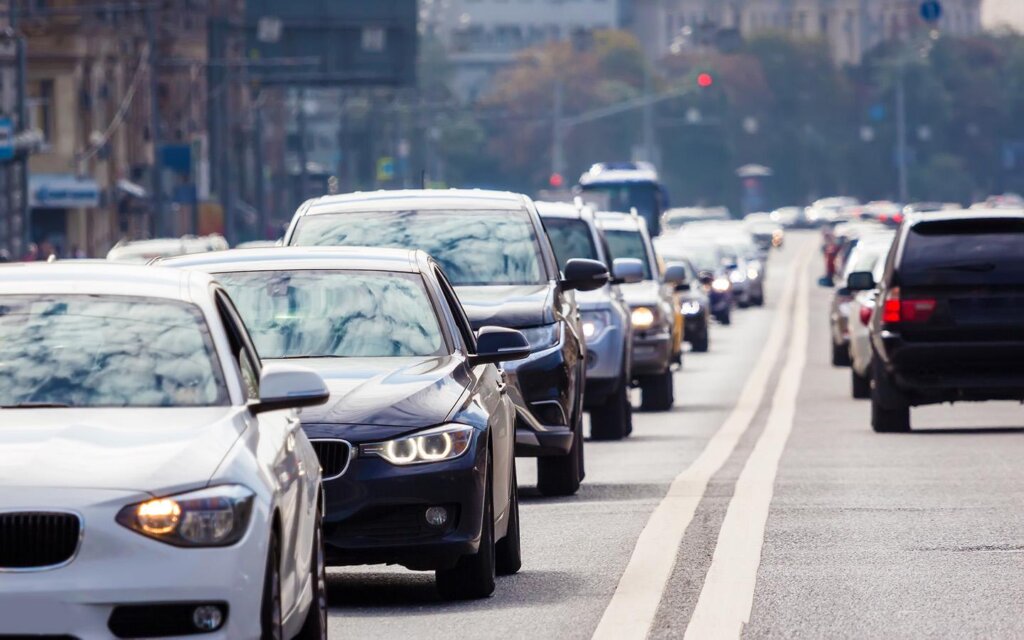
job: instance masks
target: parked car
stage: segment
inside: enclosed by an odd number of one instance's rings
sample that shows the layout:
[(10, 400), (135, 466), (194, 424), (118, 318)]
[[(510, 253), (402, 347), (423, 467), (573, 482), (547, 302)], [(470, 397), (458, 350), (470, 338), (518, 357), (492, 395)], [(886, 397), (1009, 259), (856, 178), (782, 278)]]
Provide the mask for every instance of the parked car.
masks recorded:
[(581, 258), (597, 260), (609, 266), (613, 280), (599, 289), (577, 294), (587, 351), (587, 365), (584, 404), (590, 415), (591, 437), (596, 440), (615, 440), (628, 436), (632, 430), (632, 410), (630, 399), (633, 330), (629, 308), (619, 285), (642, 282), (644, 268), (639, 260), (631, 258), (612, 259), (610, 250), (590, 208), (582, 204), (548, 203), (538, 202), (538, 209), (560, 265), (566, 265), (570, 259)]
[[(870, 397), (871, 389), (871, 372), (872, 354), (869, 327), (872, 316), (876, 308), (878, 291), (877, 287), (867, 290), (854, 292), (849, 307), (849, 352), (851, 372), (851, 396), (856, 399), (865, 399)], [(863, 261), (861, 271), (871, 271), (876, 284), (882, 279), (888, 254), (890, 250), (894, 233), (890, 233), (886, 238), (872, 236), (870, 240), (865, 239), (861, 250), (875, 259), (872, 265), (869, 258)], [(854, 259), (860, 263), (859, 258)]]
[(3, 633), (19, 637), (157, 637), (209, 634), (219, 638), (326, 637), (326, 583), (321, 532), (321, 468), (294, 410), (324, 403), (329, 394), (319, 374), (290, 363), (262, 364), (226, 292), (207, 275), (169, 269), (78, 262), (4, 267), (0, 290), (0, 442), (8, 451), (0, 471), (0, 616)]
[(696, 269), (699, 288), (706, 294), (711, 316), (723, 325), (729, 325), (731, 321), (731, 312), (733, 305), (732, 284), (722, 268), (722, 257), (718, 247), (714, 242), (690, 237), (661, 236), (655, 240), (657, 252), (667, 260), (674, 262), (686, 260)]
[(849, 256), (844, 262), (844, 270), (839, 279), (843, 286), (834, 288), (830, 306), (829, 320), (831, 341), (831, 362), (834, 367), (845, 367), (851, 365), (851, 332), (859, 316), (859, 309), (855, 314), (852, 303), (855, 296), (859, 293), (850, 289), (847, 283), (851, 272), (872, 271), (879, 259), (887, 253), (892, 243), (893, 232), (877, 232), (864, 236), (858, 237)]
[(508, 391), (517, 408), (516, 455), (538, 458), (538, 489), (545, 495), (575, 494), (585, 474), (582, 425), (586, 346), (574, 292), (598, 289), (608, 281), (607, 267), (600, 262), (578, 259), (567, 262), (562, 273), (532, 200), (520, 194), (478, 190), (408, 190), (327, 196), (308, 201), (297, 210), (285, 239), (285, 245), (370, 246), (422, 249), (439, 262), (453, 285), (474, 329), (493, 325), (522, 330), (534, 351), (528, 359), (501, 363), (508, 379)]
[(622, 285), (623, 294), (631, 309), (631, 320), (633, 327), (633, 345), (632, 376), (641, 390), (642, 409), (649, 411), (667, 411), (674, 405), (674, 385), (672, 365), (682, 359), (683, 321), (676, 289), (685, 285), (685, 270), (682, 265), (672, 264), (662, 267), (646, 229), (645, 220), (635, 215), (604, 212), (598, 215), (598, 224), (607, 239), (613, 259), (630, 258), (640, 260), (644, 269), (642, 282)]
[(312, 247), (239, 250), (170, 260), (164, 264), (211, 272), (231, 295), (262, 357), (269, 362), (292, 362), (316, 369), (331, 388), (331, 401), (321, 409), (302, 413), (303, 427), (319, 453), (325, 476), (324, 538), (328, 565), (395, 563), (418, 570), (435, 570), (438, 591), (448, 600), (490, 596), (495, 586), (495, 574), (514, 574), (521, 566), (517, 483), (515, 477), (515, 408), (505, 391), (506, 384), (495, 363), (530, 355), (529, 344), (519, 331), (485, 326), (475, 335), (442, 268), (422, 251)]
[[(1019, 292), (1024, 286), (1024, 261), (1020, 249), (1024, 244), (1024, 212), (1016, 211), (978, 211), (935, 214), (905, 222), (898, 234), (879, 284), (878, 307), (871, 320), (872, 368), (872, 427), (879, 432), (909, 431), (911, 406), (959, 401), (1009, 400), (1024, 401), (1024, 326), (1021, 322), (1022, 299)], [(870, 272), (854, 272), (849, 279), (850, 288), (861, 292), (877, 286)]]
[(192, 236), (184, 236), (180, 238), (160, 238), (156, 239), (118, 242), (108, 253), (106, 257), (110, 261), (144, 264), (154, 259), (188, 254), (227, 250), (229, 246), (226, 240), (220, 235), (214, 234), (200, 237)]

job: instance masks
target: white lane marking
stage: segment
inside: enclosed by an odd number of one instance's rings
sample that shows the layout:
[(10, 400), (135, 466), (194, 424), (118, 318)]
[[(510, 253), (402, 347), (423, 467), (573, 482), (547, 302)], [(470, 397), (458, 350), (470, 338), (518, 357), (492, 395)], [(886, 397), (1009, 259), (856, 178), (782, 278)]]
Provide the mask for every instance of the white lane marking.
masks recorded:
[(809, 285), (807, 278), (801, 278), (798, 292), (793, 329), (786, 362), (772, 401), (772, 405), (765, 427), (739, 476), (720, 531), (715, 551), (696, 606), (684, 636), (685, 640), (697, 640), (707, 638), (738, 639), (750, 618), (767, 522), (780, 460), (793, 427), (802, 375), (806, 364), (808, 347)]
[(754, 418), (764, 396), (765, 389), (780, 353), (792, 318), (795, 282), (807, 280), (807, 266), (813, 253), (813, 243), (809, 243), (794, 262), (794, 274), (787, 278), (776, 316), (758, 361), (749, 376), (734, 409), (707, 444), (697, 460), (674, 479), (666, 495), (657, 506), (639, 537), (629, 562), (593, 635), (593, 640), (641, 640), (646, 638), (653, 623), (668, 580), (673, 570), (681, 541), (711, 478), (727, 460)]

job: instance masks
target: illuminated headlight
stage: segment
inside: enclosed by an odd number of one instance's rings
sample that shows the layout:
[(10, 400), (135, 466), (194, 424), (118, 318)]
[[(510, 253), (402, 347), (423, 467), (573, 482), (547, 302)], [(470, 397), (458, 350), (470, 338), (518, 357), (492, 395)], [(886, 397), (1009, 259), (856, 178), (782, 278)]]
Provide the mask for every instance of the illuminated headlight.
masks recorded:
[(746, 274), (739, 270), (734, 270), (729, 273), (728, 279), (733, 283), (736, 284), (744, 282), (746, 279)]
[(116, 517), (118, 523), (148, 537), (177, 546), (194, 547), (214, 547), (234, 544), (245, 534), (251, 514), (254, 493), (241, 485), (224, 485), (169, 497), (158, 498), (124, 507)]
[(599, 335), (611, 324), (610, 313), (603, 311), (592, 311), (590, 312), (582, 312), (582, 329), (584, 336), (587, 340)]
[(535, 327), (524, 328), (518, 329), (526, 338), (530, 345), (532, 351), (539, 351), (556, 345), (559, 340), (559, 323)]
[(759, 270), (753, 267), (749, 267), (747, 271), (747, 278), (752, 279), (756, 279), (759, 275)]
[(723, 293), (728, 291), (731, 287), (730, 279), (720, 276), (712, 282), (712, 289), (717, 292)]
[(647, 307), (637, 307), (632, 310), (631, 317), (631, 322), (634, 328), (644, 330), (649, 328), (654, 324), (656, 317), (654, 311)]
[(684, 301), (681, 305), (680, 310), (683, 315), (696, 315), (700, 313), (702, 308), (699, 302), (695, 301)]
[(411, 435), (382, 442), (359, 445), (360, 455), (379, 457), (396, 466), (404, 466), (452, 460), (461, 456), (468, 450), (474, 429), (468, 426), (453, 424), (434, 428)]

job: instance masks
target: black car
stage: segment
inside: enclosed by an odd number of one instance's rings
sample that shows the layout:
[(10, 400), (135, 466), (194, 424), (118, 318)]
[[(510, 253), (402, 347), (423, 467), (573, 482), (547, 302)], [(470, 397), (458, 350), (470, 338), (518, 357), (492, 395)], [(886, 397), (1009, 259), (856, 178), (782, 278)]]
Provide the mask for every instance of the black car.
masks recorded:
[(590, 260), (569, 260), (562, 274), (535, 207), (531, 199), (520, 194), (474, 190), (408, 190), (327, 196), (306, 202), (295, 214), (284, 241), (291, 246), (328, 245), (360, 245), (422, 249), (443, 265), (474, 328), (491, 325), (520, 329), (534, 350), (528, 359), (502, 363), (517, 410), (516, 455), (538, 458), (538, 489), (545, 495), (575, 494), (584, 476), (582, 424), (586, 347), (574, 291), (601, 288), (610, 278), (605, 264)]
[(424, 253), (395, 249), (282, 248), (240, 250), (168, 260), (165, 265), (201, 269), (214, 274), (230, 295), (264, 362), (284, 359), (315, 369), (327, 383), (332, 395), (328, 404), (301, 412), (302, 425), (318, 454), (323, 472), (325, 497), (324, 536), (328, 565), (395, 563), (417, 570), (436, 570), (438, 590), (451, 599), (485, 597), (493, 591), (495, 574), (515, 574), (521, 563), (517, 486), (514, 459), (514, 407), (495, 363), (529, 355), (529, 345), (519, 332), (486, 326), (475, 335), (439, 265)]
[(682, 264), (686, 270), (686, 283), (680, 290), (681, 303), (680, 308), (684, 321), (684, 337), (689, 342), (693, 351), (700, 353), (709, 351), (710, 343), (710, 327), (712, 315), (712, 307), (710, 297), (704, 287), (699, 281), (699, 275), (695, 268), (687, 258), (664, 256), (665, 259)]
[[(888, 258), (870, 327), (872, 351), (872, 427), (879, 433), (910, 430), (910, 406), (959, 401), (1010, 400), (1024, 401), (1024, 267), (1024, 213), (962, 212), (933, 214), (907, 220), (898, 233)], [(876, 285), (870, 272), (851, 273), (847, 284), (853, 290), (870, 290)]]

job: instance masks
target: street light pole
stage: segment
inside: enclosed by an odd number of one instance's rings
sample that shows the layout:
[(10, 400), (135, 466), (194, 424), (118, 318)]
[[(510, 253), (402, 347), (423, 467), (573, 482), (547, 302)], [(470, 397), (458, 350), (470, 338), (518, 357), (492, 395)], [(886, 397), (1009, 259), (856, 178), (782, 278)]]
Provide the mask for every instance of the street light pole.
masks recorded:
[(153, 158), (151, 180), (151, 194), (154, 220), (152, 226), (157, 237), (165, 237), (171, 234), (164, 216), (163, 186), (162, 181), (163, 166), (160, 145), (160, 118), (159, 95), (158, 60), (159, 53), (156, 23), (154, 13), (154, 5), (150, 4), (146, 6), (145, 18), (148, 49), (150, 108), (150, 136), (153, 149)]
[(905, 69), (903, 61), (901, 61), (897, 79), (896, 90), (897, 142), (897, 157), (899, 201), (905, 204), (909, 201), (908, 170), (907, 111), (905, 85)]
[(554, 81), (554, 90), (552, 150), (552, 175), (563, 175), (565, 168), (565, 152), (564, 147), (565, 143), (564, 108), (564, 82), (559, 78)]

